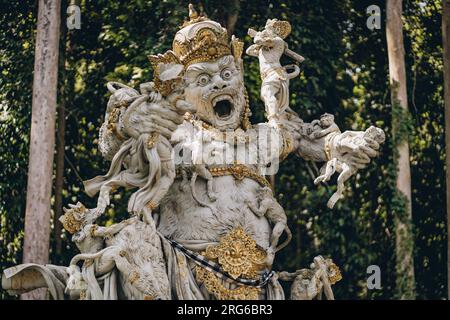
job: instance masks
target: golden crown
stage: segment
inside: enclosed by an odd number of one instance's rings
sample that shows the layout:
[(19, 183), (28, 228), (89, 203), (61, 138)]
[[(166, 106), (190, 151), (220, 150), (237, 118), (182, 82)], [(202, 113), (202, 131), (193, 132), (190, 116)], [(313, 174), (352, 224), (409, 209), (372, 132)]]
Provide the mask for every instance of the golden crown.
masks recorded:
[(240, 59), (243, 51), (243, 43), (233, 36), (231, 42), (229, 40), (227, 30), (218, 23), (207, 18), (206, 15), (197, 13), (192, 4), (189, 4), (189, 20), (184, 22), (181, 28), (176, 34), (173, 42), (172, 49), (163, 54), (154, 55), (148, 56), (154, 70), (154, 81), (156, 89), (164, 96), (167, 96), (172, 90), (179, 78), (162, 81), (159, 77), (162, 71), (162, 66), (166, 64), (178, 64), (183, 65), (184, 70), (190, 65), (196, 63), (214, 61), (227, 55), (233, 55), (236, 59)]
[(197, 31), (195, 36), (191, 39), (187, 39), (187, 41), (182, 41), (175, 39), (173, 43), (173, 51), (180, 60), (182, 64), (186, 67), (191, 64), (200, 62), (213, 61), (227, 55), (231, 55), (231, 49), (228, 42), (228, 35), (226, 31), (217, 30), (204, 26), (206, 27)]

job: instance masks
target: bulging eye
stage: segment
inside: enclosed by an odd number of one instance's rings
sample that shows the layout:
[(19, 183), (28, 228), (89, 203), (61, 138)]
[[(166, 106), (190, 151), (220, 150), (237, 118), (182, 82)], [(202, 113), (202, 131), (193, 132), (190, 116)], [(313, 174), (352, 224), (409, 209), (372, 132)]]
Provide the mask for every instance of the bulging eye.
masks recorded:
[(230, 80), (232, 76), (232, 71), (230, 69), (226, 68), (221, 71), (221, 75), (222, 79), (226, 80)]
[(197, 81), (199, 85), (203, 86), (207, 85), (210, 81), (210, 76), (207, 74), (201, 74), (197, 79)]

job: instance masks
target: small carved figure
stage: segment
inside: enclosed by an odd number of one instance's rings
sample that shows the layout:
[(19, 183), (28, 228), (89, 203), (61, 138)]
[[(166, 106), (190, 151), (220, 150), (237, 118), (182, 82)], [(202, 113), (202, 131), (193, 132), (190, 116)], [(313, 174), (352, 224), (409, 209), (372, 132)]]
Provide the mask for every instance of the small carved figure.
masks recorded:
[[(128, 211), (143, 215), (144, 221), (148, 222), (151, 218), (152, 211), (158, 207), (161, 200), (167, 192), (175, 177), (175, 169), (172, 152), (172, 147), (168, 139), (163, 135), (156, 132), (146, 132), (145, 128), (132, 128), (134, 122), (139, 121), (136, 116), (145, 116), (146, 103), (151, 103), (160, 102), (161, 97), (151, 86), (147, 87), (140, 88), (144, 90), (143, 100), (138, 99), (130, 105), (124, 116), (124, 121), (131, 129), (127, 130), (128, 135), (134, 138), (138, 143), (142, 150), (138, 155), (148, 163), (148, 177), (146, 183), (136, 192), (130, 198), (128, 206)], [(139, 166), (143, 166), (142, 160), (138, 158)]]
[[(148, 223), (152, 217), (152, 211), (158, 207), (162, 198), (165, 196), (173, 182), (176, 175), (175, 166), (173, 159), (173, 149), (168, 137), (153, 131), (149, 134), (145, 133), (145, 128), (139, 128), (133, 129), (133, 124), (137, 121), (142, 121), (133, 117), (134, 108), (139, 108), (139, 112), (145, 117), (146, 113), (145, 99), (144, 104), (136, 102), (132, 104), (124, 117), (124, 122), (130, 127), (129, 135), (137, 139), (145, 137), (145, 152), (149, 167), (149, 177), (146, 184), (130, 197), (128, 212), (135, 212), (139, 215), (142, 214), (144, 221)], [(148, 97), (147, 101), (154, 104), (158, 103), (166, 106), (167, 110), (170, 104), (175, 107), (178, 113), (183, 113), (196, 111), (194, 107), (183, 99), (184, 93), (178, 82), (181, 70), (179, 64), (165, 63), (160, 63), (157, 67), (158, 79), (160, 88), (171, 86), (165, 101), (162, 99), (162, 92), (158, 91), (153, 82), (141, 86), (141, 90), (144, 96)]]
[(206, 180), (207, 192), (207, 196), (211, 201), (215, 201), (217, 197), (213, 189), (213, 177), (206, 164), (210, 155), (204, 153), (208, 152), (207, 144), (212, 141), (211, 134), (206, 130), (200, 130), (196, 132), (191, 131), (193, 127), (186, 125), (173, 134), (171, 141), (175, 143), (184, 140), (182, 144), (183, 152), (190, 153), (190, 159), (189, 159), (191, 166), (182, 168), (183, 179), (186, 179), (188, 174), (192, 175), (190, 184), (192, 195), (195, 201), (204, 207), (208, 207), (212, 209), (211, 206), (200, 199), (197, 194), (195, 186), (196, 182), (198, 176)]
[[(146, 268), (140, 269), (136, 265), (132, 265), (129, 261), (132, 255), (141, 254), (139, 250), (135, 253), (127, 249), (127, 241), (119, 241), (113, 237), (128, 226), (133, 225), (133, 231), (137, 228), (146, 228), (146, 237), (155, 238), (156, 229), (152, 219), (149, 225), (139, 221), (134, 217), (108, 227), (97, 226), (94, 222), (97, 216), (95, 210), (85, 208), (79, 201), (76, 205), (70, 205), (70, 209), (65, 209), (65, 213), (60, 219), (67, 231), (74, 234), (72, 239), (76, 244), (81, 253), (73, 257), (67, 270), (69, 276), (67, 288), (67, 292), (72, 296), (80, 295), (80, 291), (86, 290), (90, 298), (97, 300), (102, 299), (103, 294), (94, 274), (105, 274), (112, 271), (115, 265), (127, 278), (131, 286), (135, 288), (147, 298), (151, 297), (167, 299), (168, 297), (161, 285), (155, 280), (155, 275), (148, 272), (148, 268), (155, 270), (162, 267), (157, 255), (147, 263)], [(156, 243), (142, 249), (142, 253), (149, 254)], [(77, 265), (78, 261), (87, 261), (83, 264), (82, 271)], [(113, 241), (104, 249), (105, 239)], [(139, 227), (136, 222), (144, 225)], [(121, 239), (130, 237), (120, 236)]]
[(69, 205), (69, 209), (64, 208), (65, 213), (59, 220), (67, 231), (73, 235), (72, 240), (77, 246), (81, 253), (95, 253), (102, 249), (104, 245), (104, 239), (115, 235), (125, 227), (133, 222), (133, 219), (128, 219), (116, 224), (114, 224), (108, 227), (102, 227), (95, 224), (95, 220), (99, 217), (94, 209), (88, 209), (81, 203), (79, 202), (75, 205)]
[[(292, 234), (287, 225), (287, 217), (282, 207), (273, 197), (272, 190), (268, 187), (261, 187), (258, 195), (259, 207), (247, 199), (246, 203), (253, 213), (260, 217), (266, 217), (273, 225), (272, 233), (270, 241), (270, 246), (267, 251), (267, 265), (271, 266), (276, 252), (284, 248), (289, 243), (292, 238)], [(284, 230), (287, 234), (287, 238), (281, 245), (277, 246), (280, 237)]]
[(115, 235), (125, 227), (131, 223), (133, 219), (129, 219), (113, 225), (109, 227), (103, 227), (99, 226), (94, 223), (98, 217), (97, 210), (88, 209), (80, 201), (75, 205), (69, 205), (70, 209), (64, 208), (65, 214), (59, 218), (66, 230), (73, 235), (72, 240), (76, 245), (81, 253), (73, 257), (67, 270), (69, 277), (67, 290), (71, 295), (78, 294), (82, 294), (80, 289), (86, 287), (93, 299), (97, 300), (102, 298), (101, 290), (95, 278), (95, 267), (93, 262), (84, 264), (81, 272), (76, 263), (81, 260), (100, 258), (105, 251), (113, 250), (112, 247), (103, 248), (105, 238), (109, 238)]
[(322, 115), (321, 116), (319, 120), (313, 120), (311, 123), (311, 130), (308, 134), (311, 139), (319, 139), (331, 133), (336, 132), (340, 133), (340, 129), (334, 121), (334, 116), (331, 114), (326, 113)]
[[(291, 65), (282, 67), (280, 63), (280, 57), (284, 54), (298, 62), (304, 61), (303, 57), (289, 49), (287, 44), (284, 40), (291, 31), (291, 27), (288, 21), (280, 21), (276, 19), (270, 19), (266, 21), (265, 30), (258, 32), (252, 29), (248, 29), (248, 34), (253, 38), (254, 44), (249, 47), (246, 52), (248, 55), (258, 57), (260, 66), (260, 72), (262, 80), (261, 93), (261, 97), (264, 102), (269, 121), (277, 117), (288, 108), (289, 104), (288, 88), (289, 84), (289, 80), (299, 75), (300, 69), (295, 65)], [(294, 71), (288, 73), (287, 70), (292, 68)]]
[(292, 273), (284, 271), (278, 273), (278, 279), (285, 281), (293, 281), (291, 288), (291, 293), (290, 300), (311, 300), (317, 297), (322, 289), (322, 285), (314, 275), (314, 271), (307, 269), (302, 269)]
[[(327, 205), (330, 209), (333, 208), (337, 201), (343, 197), (343, 192), (345, 188), (344, 183), (360, 169), (349, 164), (346, 154), (340, 154), (335, 156), (325, 164), (321, 169), (321, 175), (317, 177), (314, 181), (316, 185), (322, 182), (328, 181), (336, 171), (340, 173), (337, 180), (337, 190), (328, 201)], [(351, 133), (351, 143), (346, 143), (347, 147), (351, 148), (356, 152), (360, 146), (364, 146), (367, 142), (372, 140), (379, 144), (383, 143), (385, 140), (385, 135), (382, 129), (371, 126), (365, 131), (355, 135), (355, 132), (344, 132), (339, 138), (342, 139), (347, 139), (350, 133)]]
[(342, 278), (339, 268), (335, 265), (331, 259), (325, 259), (321, 256), (314, 257), (314, 262), (310, 265), (310, 269), (301, 269), (293, 273), (285, 272), (278, 272), (278, 279), (285, 281), (293, 281), (291, 288), (291, 300), (311, 300), (315, 298), (319, 300), (322, 298), (322, 292), (325, 292), (325, 295), (328, 300), (334, 300), (334, 295), (332, 291), (331, 286), (342, 279)]
[(108, 82), (107, 87), (111, 94), (107, 104), (105, 115), (105, 120), (100, 129), (99, 138), (99, 149), (101, 153), (106, 159), (111, 161), (120, 148), (126, 138), (123, 134), (124, 126), (123, 119), (123, 115), (128, 105), (132, 103), (139, 95), (138, 91), (126, 85), (116, 82)]

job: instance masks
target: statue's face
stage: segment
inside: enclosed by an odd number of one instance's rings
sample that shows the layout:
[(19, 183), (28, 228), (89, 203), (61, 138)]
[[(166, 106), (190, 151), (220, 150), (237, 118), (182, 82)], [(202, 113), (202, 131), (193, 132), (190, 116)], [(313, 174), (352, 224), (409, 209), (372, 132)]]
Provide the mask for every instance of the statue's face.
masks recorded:
[(322, 128), (326, 128), (331, 126), (334, 122), (334, 116), (329, 114), (325, 114), (327, 115), (323, 115), (320, 119), (320, 125)]
[(364, 136), (372, 139), (379, 143), (383, 143), (385, 140), (385, 134), (383, 130), (379, 128), (372, 126), (370, 126), (366, 131), (364, 134)]
[(263, 44), (268, 41), (273, 40), (276, 38), (278, 38), (278, 36), (268, 29), (266, 29), (264, 30), (256, 33), (253, 40), (255, 44)]
[(206, 62), (193, 64), (188, 67), (185, 73), (185, 100), (196, 107), (196, 114), (200, 119), (209, 123), (216, 128), (221, 130), (230, 129), (236, 129), (240, 125), (245, 107), (245, 99), (244, 88), (241, 71), (237, 68), (233, 56), (225, 56), (213, 62)]
[(261, 194), (263, 198), (271, 198), (272, 196), (272, 190), (268, 187), (264, 187), (260, 190), (262, 191)]

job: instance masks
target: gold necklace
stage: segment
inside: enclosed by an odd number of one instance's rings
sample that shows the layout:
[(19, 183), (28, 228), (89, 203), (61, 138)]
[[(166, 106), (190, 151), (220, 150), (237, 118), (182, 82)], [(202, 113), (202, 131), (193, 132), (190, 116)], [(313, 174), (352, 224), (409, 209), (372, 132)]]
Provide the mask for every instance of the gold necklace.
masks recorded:
[(249, 134), (241, 128), (239, 128), (233, 131), (222, 131), (203, 121), (198, 119), (194, 119), (193, 115), (189, 113), (185, 114), (185, 119), (188, 121), (198, 129), (201, 130), (205, 130), (209, 132), (214, 140), (236, 144), (237, 143), (246, 143), (250, 142), (250, 134)]

